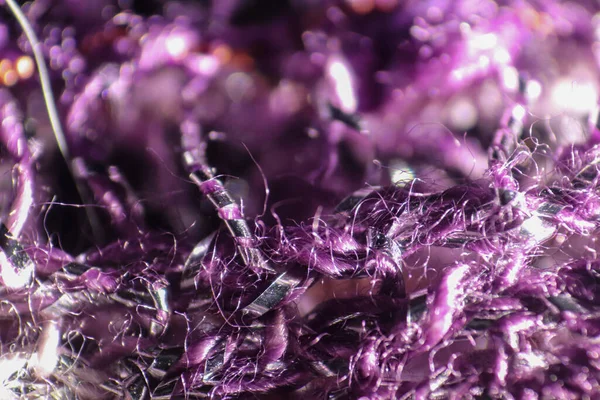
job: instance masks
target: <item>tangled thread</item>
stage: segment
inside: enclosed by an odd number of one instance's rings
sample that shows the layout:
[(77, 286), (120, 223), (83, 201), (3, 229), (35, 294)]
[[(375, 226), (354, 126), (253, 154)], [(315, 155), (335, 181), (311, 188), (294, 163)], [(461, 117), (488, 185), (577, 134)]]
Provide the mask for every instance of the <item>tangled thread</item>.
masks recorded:
[[(267, 1), (268, 10), (249, 1), (147, 3), (145, 8), (127, 1), (36, 1), (24, 5), (25, 16), (41, 40), (15, 34), (12, 18), (3, 21), (0, 104), (2, 167), (10, 182), (1, 182), (3, 214), (0, 251), (0, 398), (106, 399), (253, 398), (378, 399), (597, 398), (600, 385), (598, 224), (600, 220), (600, 146), (594, 86), (580, 85), (575, 98), (557, 82), (554, 97), (546, 94), (557, 76), (547, 61), (562, 51), (585, 64), (597, 48), (598, 17), (592, 18), (593, 2), (457, 2), (417, 1)], [(49, 64), (65, 133), (32, 78), (34, 48)], [(423, 123), (439, 110), (446, 103), (446, 123)], [(561, 112), (546, 118), (547, 97), (557, 102)], [(486, 101), (472, 105), (475, 87)]]

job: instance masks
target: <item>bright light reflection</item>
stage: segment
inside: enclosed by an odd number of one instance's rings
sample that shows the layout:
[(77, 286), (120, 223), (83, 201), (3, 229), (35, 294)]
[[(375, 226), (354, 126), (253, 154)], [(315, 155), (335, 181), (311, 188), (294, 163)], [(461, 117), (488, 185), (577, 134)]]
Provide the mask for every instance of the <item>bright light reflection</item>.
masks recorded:
[(332, 60), (328, 66), (328, 75), (332, 78), (337, 96), (340, 101), (340, 108), (347, 113), (355, 113), (357, 106), (357, 100), (354, 92), (351, 72), (349, 70), (345, 64), (339, 60)]
[(38, 344), (38, 351), (31, 358), (30, 362), (39, 376), (45, 377), (51, 374), (54, 370), (57, 364), (59, 357), (60, 332), (57, 322), (53, 321), (49, 321), (45, 327)]
[(22, 183), (22, 194), (19, 200), (20, 200), (19, 205), (10, 215), (13, 220), (11, 226), (11, 231), (14, 235), (18, 236), (22, 230), (29, 216), (29, 214), (34, 202), (33, 191), (33, 186), (31, 181), (21, 177)]
[(187, 54), (188, 50), (185, 38), (179, 35), (172, 35), (167, 38), (165, 44), (167, 51), (173, 58), (178, 59), (183, 59)]
[(531, 101), (536, 100), (540, 97), (542, 91), (542, 87), (540, 83), (536, 80), (532, 80), (527, 84), (526, 93), (527, 98)]
[(488, 50), (492, 49), (497, 46), (498, 39), (496, 35), (492, 33), (485, 34), (475, 34), (469, 39), (468, 44), (470, 49), (482, 51), (480, 50)]
[(397, 185), (403, 185), (410, 182), (415, 178), (415, 174), (408, 164), (398, 159), (394, 160), (390, 163), (390, 176), (393, 183)]
[(28, 263), (27, 267), (23, 269), (16, 269), (3, 251), (0, 251), (0, 271), (4, 285), (11, 289), (18, 289), (26, 287), (31, 281), (33, 273), (33, 263)]
[(589, 82), (581, 83), (576, 82), (569, 79), (562, 79), (555, 84), (551, 92), (551, 98), (553, 103), (559, 110), (574, 113), (580, 115), (584, 115), (594, 110), (598, 99), (598, 94), (596, 86)]
[(495, 48), (493, 55), (494, 61), (498, 64), (503, 64), (501, 65), (509, 64), (511, 60), (511, 57), (509, 53), (505, 48), (500, 47), (496, 49)]
[(521, 105), (517, 105), (513, 108), (512, 113), (513, 118), (519, 121), (521, 121), (525, 118), (526, 114), (526, 109)]
[(15, 398), (15, 392), (13, 392), (10, 384), (11, 378), (14, 378), (14, 374), (24, 369), (26, 365), (27, 359), (21, 356), (15, 356), (9, 353), (3, 356), (0, 360), (0, 398), (5, 399), (10, 399)]
[(502, 82), (505, 89), (512, 91), (516, 91), (519, 86), (519, 82), (518, 71), (513, 67), (507, 67), (502, 69)]

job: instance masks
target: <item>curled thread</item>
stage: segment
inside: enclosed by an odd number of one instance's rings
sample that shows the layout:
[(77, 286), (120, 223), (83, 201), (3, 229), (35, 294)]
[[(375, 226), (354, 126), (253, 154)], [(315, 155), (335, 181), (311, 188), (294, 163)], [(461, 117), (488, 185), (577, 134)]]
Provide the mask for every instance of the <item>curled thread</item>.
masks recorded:
[(219, 216), (224, 222), (236, 242), (237, 248), (245, 264), (253, 268), (274, 272), (272, 268), (264, 258), (260, 250), (256, 246), (256, 239), (250, 230), (240, 207), (226, 190), (223, 185), (214, 175), (211, 168), (204, 164), (203, 144), (200, 143), (198, 128), (189, 121), (182, 126), (182, 146), (184, 150), (183, 156), (184, 164), (190, 173), (190, 177), (200, 190), (211, 202), (217, 210)]

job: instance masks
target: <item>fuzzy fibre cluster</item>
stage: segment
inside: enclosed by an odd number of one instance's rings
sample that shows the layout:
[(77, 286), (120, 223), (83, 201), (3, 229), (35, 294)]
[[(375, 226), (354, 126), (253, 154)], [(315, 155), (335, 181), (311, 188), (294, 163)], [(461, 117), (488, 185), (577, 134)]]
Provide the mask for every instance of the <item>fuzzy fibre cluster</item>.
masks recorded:
[(18, 5), (15, 0), (0, 0), (0, 399), (118, 399), (141, 400), (198, 399), (417, 399), (600, 399), (600, 46), (600, 7), (597, 1), (521, 0), (33, 0)]

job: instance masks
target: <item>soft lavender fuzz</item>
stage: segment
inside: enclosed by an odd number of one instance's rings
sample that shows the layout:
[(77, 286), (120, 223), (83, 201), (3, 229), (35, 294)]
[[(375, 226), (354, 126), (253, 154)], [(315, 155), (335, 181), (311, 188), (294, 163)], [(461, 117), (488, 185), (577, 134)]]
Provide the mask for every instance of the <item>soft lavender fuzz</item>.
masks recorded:
[[(595, 2), (387, 0), (257, 1), (247, 0), (192, 1), (34, 0), (23, 5), (25, 24), (9, 0), (0, 22), (0, 216), (0, 398), (103, 399), (503, 399), (600, 398), (600, 266), (598, 238), (600, 215), (600, 120), (598, 66), (600, 42), (600, 10)], [(48, 67), (52, 89), (47, 84), (41, 58)]]

